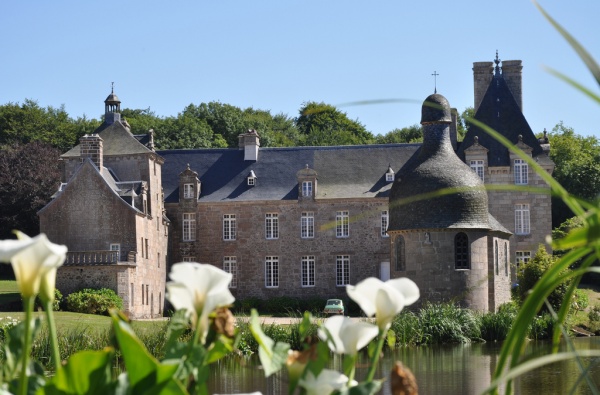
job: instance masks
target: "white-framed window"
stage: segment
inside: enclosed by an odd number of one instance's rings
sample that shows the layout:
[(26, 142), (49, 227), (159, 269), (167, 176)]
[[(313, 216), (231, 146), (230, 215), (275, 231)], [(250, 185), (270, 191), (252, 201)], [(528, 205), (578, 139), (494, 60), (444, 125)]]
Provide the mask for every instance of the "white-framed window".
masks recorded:
[(110, 247), (110, 251), (115, 251), (116, 253), (117, 262), (118, 261), (120, 261), (120, 250), (121, 248), (120, 243), (111, 243), (109, 249)]
[(315, 287), (315, 256), (303, 256), (301, 262), (301, 287)]
[(519, 235), (523, 235), (530, 234), (530, 215), (529, 204), (516, 204), (515, 207), (515, 233)]
[(336, 286), (345, 286), (350, 284), (350, 279), (349, 272), (350, 264), (349, 255), (338, 255), (336, 258)]
[(515, 259), (517, 267), (519, 267), (523, 264), (525, 264), (529, 262), (531, 258), (531, 252), (529, 251), (516, 251), (515, 255)]
[(301, 238), (314, 238), (314, 212), (302, 212), (301, 217)]
[(394, 180), (395, 173), (386, 173), (386, 182), (393, 182)]
[(313, 193), (313, 185), (312, 181), (303, 181), (302, 184), (302, 196), (305, 197), (311, 197)]
[(381, 213), (381, 236), (384, 237), (388, 237), (387, 231), (389, 223), (389, 214), (388, 210), (383, 210)]
[(236, 214), (223, 214), (223, 240), (236, 240)]
[(479, 176), (482, 181), (484, 181), (484, 161), (482, 160), (471, 160), (470, 162), (470, 166), (473, 171)]
[(266, 239), (278, 239), (279, 235), (278, 218), (278, 213), (266, 213), (265, 216), (265, 235)]
[(270, 288), (275, 288), (279, 286), (279, 260), (278, 256), (267, 256), (265, 259), (265, 287)]
[(254, 186), (256, 181), (256, 178), (254, 177), (248, 177), (247, 180), (247, 185), (252, 186)]
[(225, 256), (223, 259), (223, 270), (228, 273), (229, 273), (233, 276), (229, 285), (229, 288), (236, 288), (237, 286), (237, 277), (238, 279), (237, 270), (237, 258), (234, 256)]
[(528, 184), (528, 166), (527, 162), (521, 159), (514, 159), (514, 176), (515, 184), (520, 185), (524, 185)]
[(189, 256), (185, 256), (187, 257), (182, 257), (182, 261), (185, 262), (196, 262), (196, 261), (195, 257)]
[(195, 241), (196, 235), (196, 217), (195, 213), (183, 213), (183, 241)]
[(187, 183), (182, 186), (184, 187), (183, 189), (184, 193), (183, 194), (184, 199), (191, 199), (195, 197), (194, 194), (194, 184), (192, 183)]
[(349, 211), (337, 211), (336, 216), (336, 237), (341, 238), (345, 237), (349, 237)]

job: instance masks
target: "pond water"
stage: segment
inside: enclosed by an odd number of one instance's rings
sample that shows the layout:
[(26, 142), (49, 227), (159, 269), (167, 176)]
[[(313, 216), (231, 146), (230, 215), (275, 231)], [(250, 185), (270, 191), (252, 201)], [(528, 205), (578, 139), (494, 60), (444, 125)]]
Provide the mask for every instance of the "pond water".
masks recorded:
[[(479, 394), (489, 386), (496, 363), (501, 344), (490, 343), (476, 344), (421, 347), (409, 347), (387, 352), (380, 362), (376, 377), (387, 377), (394, 363), (398, 360), (411, 369), (417, 378), (420, 394), (469, 395)], [(263, 395), (271, 394), (276, 395), (287, 394), (287, 375), (284, 371), (265, 379), (257, 357), (253, 356), (249, 358), (232, 357), (215, 365), (210, 374), (209, 389), (211, 394), (228, 394), (261, 391)], [(569, 360), (540, 368), (525, 375), (515, 381), (513, 393), (517, 395), (560, 394), (569, 394), (580, 375), (575, 360)], [(576, 349), (600, 349), (600, 338), (572, 338)], [(526, 355), (539, 355), (547, 353), (549, 349), (549, 342), (529, 342)], [(600, 364), (595, 364), (590, 370), (590, 377), (600, 388)], [(358, 380), (367, 373), (367, 362), (366, 357), (359, 366), (356, 373)], [(572, 393), (579, 395), (593, 393), (584, 382)], [(332, 359), (330, 368), (341, 371), (342, 358), (336, 357)], [(390, 395), (389, 382), (387, 380), (381, 393)], [(585, 366), (589, 366), (592, 358), (583, 358)]]

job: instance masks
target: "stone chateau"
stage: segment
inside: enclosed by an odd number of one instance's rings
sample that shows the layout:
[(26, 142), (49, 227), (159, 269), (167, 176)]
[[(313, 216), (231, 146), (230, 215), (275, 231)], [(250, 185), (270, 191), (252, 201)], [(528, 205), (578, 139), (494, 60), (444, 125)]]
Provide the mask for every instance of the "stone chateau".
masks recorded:
[[(155, 151), (152, 132), (135, 136), (120, 115), (120, 101), (113, 91), (105, 101), (105, 123), (93, 134), (82, 137), (79, 145), (62, 155), (63, 182), (51, 202), (39, 212), (41, 229), (54, 242), (69, 246), (67, 263), (58, 271), (57, 286), (65, 294), (87, 287), (112, 287), (123, 299), (126, 312), (133, 318), (161, 316), (163, 310), (167, 266), (180, 261), (207, 262), (233, 274), (231, 289), (236, 298), (287, 296), (297, 298), (346, 298), (345, 286), (373, 275), (380, 278), (409, 277), (420, 286), (423, 301), (454, 301), (481, 311), (494, 310), (509, 299), (514, 265), (529, 259), (551, 230), (550, 195), (531, 192), (528, 187), (549, 188), (527, 163), (474, 126), (461, 143), (456, 140), (456, 115), (445, 98), (437, 93), (426, 98), (422, 110), (424, 143), (322, 147), (261, 148), (259, 131), (249, 131), (239, 136), (239, 149), (200, 149)], [(474, 63), (475, 118), (494, 128), (529, 155), (549, 173), (553, 168), (546, 139), (537, 140), (522, 113), (522, 61), (498, 61)]]

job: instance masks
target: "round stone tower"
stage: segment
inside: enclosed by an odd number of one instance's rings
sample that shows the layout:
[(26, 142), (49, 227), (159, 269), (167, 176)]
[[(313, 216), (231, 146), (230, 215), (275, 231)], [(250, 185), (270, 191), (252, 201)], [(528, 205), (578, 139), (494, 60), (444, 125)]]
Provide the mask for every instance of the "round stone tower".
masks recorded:
[[(435, 302), (454, 301), (464, 306), (484, 311), (496, 308), (494, 263), (499, 274), (500, 257), (502, 253), (506, 268), (502, 267), (508, 274), (508, 238), (511, 234), (489, 215), (487, 194), (481, 179), (454, 152), (450, 138), (451, 109), (445, 97), (434, 93), (425, 99), (422, 108), (423, 145), (398, 172), (390, 193), (388, 232), (391, 244), (391, 277), (408, 277), (414, 280), (421, 290), (422, 300)], [(504, 288), (509, 288), (509, 282), (502, 276)]]
[(390, 193), (390, 221), (389, 230), (401, 230), (431, 228), (489, 228), (487, 193), (480, 178), (455, 154), (450, 141), (449, 130), (451, 119), (451, 112), (449, 104), (445, 97), (439, 94), (433, 94), (426, 98), (422, 107), (423, 145), (398, 173)]

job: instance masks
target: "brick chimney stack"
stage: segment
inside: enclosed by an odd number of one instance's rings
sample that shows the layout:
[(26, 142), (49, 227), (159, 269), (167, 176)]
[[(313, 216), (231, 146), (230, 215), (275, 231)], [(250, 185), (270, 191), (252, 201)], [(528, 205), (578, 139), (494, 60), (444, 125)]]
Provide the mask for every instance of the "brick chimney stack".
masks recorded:
[(521, 60), (506, 60), (502, 62), (502, 75), (508, 87), (520, 108), (522, 113), (523, 110), (522, 91), (522, 68), (523, 68)]
[(492, 80), (493, 76), (493, 62), (474, 62), (473, 65), (474, 89), (474, 112), (476, 113), (487, 90)]
[(246, 133), (242, 134), (238, 136), (239, 145), (239, 149), (244, 151), (244, 161), (257, 161), (260, 144), (260, 139), (258, 134), (255, 129), (251, 129)]
[(94, 134), (88, 135), (87, 134), (80, 138), (80, 155), (82, 159), (90, 158), (97, 168), (101, 170), (103, 166), (103, 140), (98, 134)]

